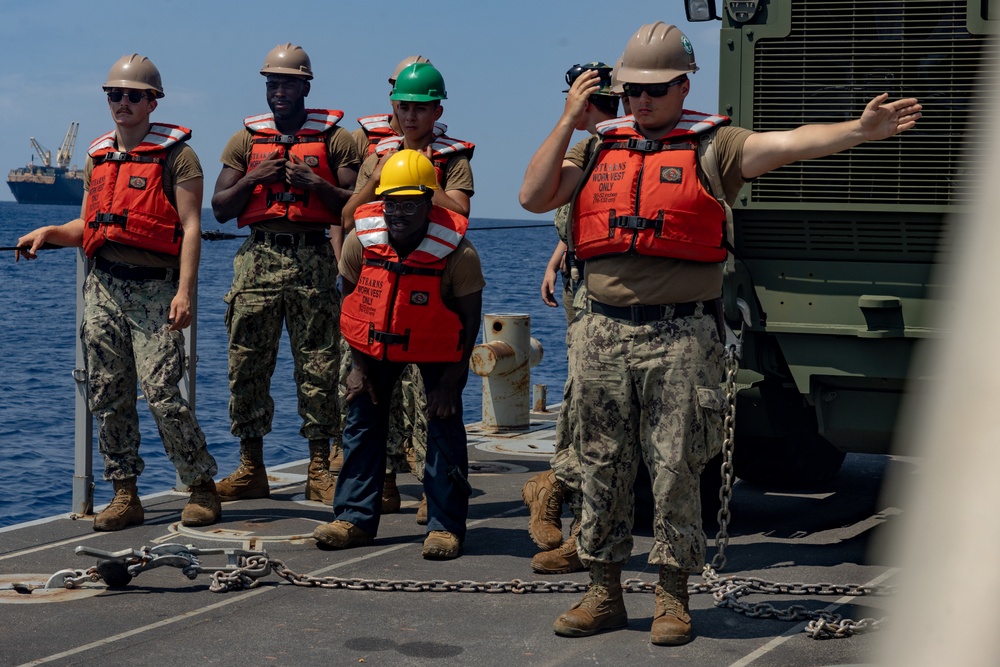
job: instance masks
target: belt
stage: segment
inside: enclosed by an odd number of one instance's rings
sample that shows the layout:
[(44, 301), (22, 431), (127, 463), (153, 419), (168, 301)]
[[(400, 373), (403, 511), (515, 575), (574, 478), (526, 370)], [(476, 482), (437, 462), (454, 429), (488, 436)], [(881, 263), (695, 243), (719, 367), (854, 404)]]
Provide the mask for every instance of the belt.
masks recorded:
[(288, 247), (305, 246), (315, 246), (322, 245), (329, 242), (329, 239), (324, 231), (317, 231), (294, 233), (270, 232), (255, 230), (250, 235), (250, 239), (255, 243), (265, 243), (274, 246)]
[(179, 278), (179, 269), (167, 267), (153, 267), (137, 266), (111, 261), (99, 256), (95, 259), (95, 268), (114, 277), (122, 280), (143, 281), (155, 280), (176, 282)]
[(639, 324), (668, 319), (692, 316), (699, 305), (705, 305), (705, 302), (687, 302), (675, 304), (652, 305), (614, 306), (595, 301), (590, 301), (590, 308), (591, 312), (604, 316)]

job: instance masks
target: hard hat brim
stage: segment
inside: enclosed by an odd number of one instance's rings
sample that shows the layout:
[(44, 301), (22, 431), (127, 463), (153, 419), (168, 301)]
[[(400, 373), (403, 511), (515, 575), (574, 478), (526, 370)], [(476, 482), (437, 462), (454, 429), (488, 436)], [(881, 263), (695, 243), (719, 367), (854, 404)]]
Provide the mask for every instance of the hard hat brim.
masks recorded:
[(260, 74), (264, 76), (273, 75), (286, 75), (296, 77), (308, 81), (313, 79), (312, 75), (303, 73), (303, 72), (297, 69), (277, 67), (273, 67), (265, 69), (261, 69)]
[(699, 70), (697, 66), (690, 69), (683, 70), (675, 69), (643, 69), (628, 67), (623, 65), (617, 73), (616, 78), (619, 86), (625, 83), (649, 84), (654, 83), (665, 83), (683, 75), (691, 74)]
[(129, 80), (115, 80), (113, 81), (108, 81), (103, 84), (102, 89), (106, 92), (113, 88), (122, 88), (148, 91), (152, 92), (157, 100), (166, 96), (162, 91), (155, 88), (144, 82)]

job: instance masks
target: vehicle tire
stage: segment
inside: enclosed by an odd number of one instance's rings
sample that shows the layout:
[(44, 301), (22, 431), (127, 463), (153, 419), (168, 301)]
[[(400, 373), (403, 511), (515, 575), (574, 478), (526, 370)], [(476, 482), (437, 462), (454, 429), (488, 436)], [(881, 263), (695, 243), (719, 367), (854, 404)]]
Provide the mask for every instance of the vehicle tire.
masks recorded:
[(763, 486), (779, 488), (808, 488), (829, 481), (840, 469), (846, 454), (819, 435), (815, 409), (804, 403), (802, 397), (794, 387), (785, 387), (775, 380), (765, 380), (739, 392), (737, 399), (733, 462), (735, 475), (744, 481)]
[(840, 469), (846, 455), (816, 433), (800, 433), (776, 438), (747, 436), (735, 439), (734, 454), (734, 469), (736, 476), (747, 482), (765, 487), (803, 489), (823, 484), (833, 478)]

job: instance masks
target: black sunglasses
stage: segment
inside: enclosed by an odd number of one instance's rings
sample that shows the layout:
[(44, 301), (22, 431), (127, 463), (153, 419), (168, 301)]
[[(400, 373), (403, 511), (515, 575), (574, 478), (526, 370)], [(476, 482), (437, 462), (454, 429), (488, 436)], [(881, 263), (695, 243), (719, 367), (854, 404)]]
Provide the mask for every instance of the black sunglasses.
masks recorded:
[[(127, 94), (127, 98), (131, 104), (137, 104), (144, 99), (148, 99), (148, 94), (140, 91), (129, 91)], [(108, 100), (112, 103), (120, 103), (126, 94), (121, 91), (108, 91), (107, 94)]]
[(383, 203), (384, 213), (391, 216), (401, 212), (404, 215), (409, 216), (414, 215), (419, 207), (427, 203), (427, 199), (419, 202), (409, 201), (397, 202), (386, 200)]
[(623, 83), (623, 91), (626, 96), (633, 97), (639, 97), (644, 92), (650, 97), (661, 97), (667, 94), (670, 88), (682, 84), (686, 79), (684, 76), (665, 83), (644, 84), (632, 83)]

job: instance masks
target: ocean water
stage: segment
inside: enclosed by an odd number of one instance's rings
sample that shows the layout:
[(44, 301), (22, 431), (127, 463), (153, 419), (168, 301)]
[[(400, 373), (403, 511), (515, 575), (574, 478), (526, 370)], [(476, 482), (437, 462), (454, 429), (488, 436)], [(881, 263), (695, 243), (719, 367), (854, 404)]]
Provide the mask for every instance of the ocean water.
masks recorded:
[[(43, 251), (38, 261), (14, 263), (13, 252), (0, 253), (0, 458), (4, 492), (0, 494), (0, 527), (71, 511), (75, 382), (72, 375), (75, 364), (75, 249)], [(525, 313), (531, 316), (531, 334), (544, 347), (543, 361), (532, 370), (532, 383), (547, 384), (550, 402), (559, 401), (566, 372), (564, 310), (546, 307), (539, 298), (539, 283), (557, 238), (553, 227), (533, 222), (473, 217), (468, 237), (480, 252), (488, 284), (484, 292), (484, 313)], [(227, 363), (223, 297), (232, 282), (232, 258), (242, 240), (203, 241), (198, 299), (196, 411), (210, 450), (219, 463), (220, 478), (234, 469), (238, 461), (238, 441), (229, 433)], [(271, 389), (276, 411), (272, 431), (265, 439), (265, 458), (270, 465), (306, 458), (306, 442), (297, 434), (300, 426), (287, 335), (283, 335)], [(12, 246), (23, 234), (41, 225), (63, 223), (79, 214), (76, 207), (24, 205), (0, 201), (0, 246)], [(175, 470), (165, 456), (155, 425), (144, 404), (140, 404), (141, 452), (147, 466), (139, 479), (141, 494), (169, 489), (175, 481)], [(465, 421), (469, 423), (481, 420), (481, 378), (471, 374), (463, 398)], [(101, 506), (111, 499), (111, 484), (102, 480), (103, 460), (95, 450), (95, 505)], [(235, 223), (219, 226), (209, 210), (203, 211), (203, 229), (236, 232)]]

